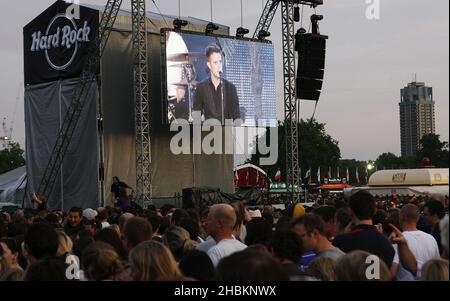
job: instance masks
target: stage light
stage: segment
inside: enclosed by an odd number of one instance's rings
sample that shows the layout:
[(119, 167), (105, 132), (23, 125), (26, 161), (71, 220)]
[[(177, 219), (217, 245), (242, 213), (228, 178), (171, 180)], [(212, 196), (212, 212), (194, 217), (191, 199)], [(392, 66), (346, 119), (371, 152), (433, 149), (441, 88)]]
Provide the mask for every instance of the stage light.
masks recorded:
[(259, 40), (263, 40), (271, 35), (271, 33), (267, 31), (263, 30), (261, 30), (258, 34), (258, 38)]
[(211, 22), (207, 24), (205, 31), (206, 34), (210, 34), (219, 29), (219, 26)]
[(180, 19), (176, 19), (173, 21), (173, 25), (175, 29), (179, 30), (188, 25), (188, 21)]
[(319, 21), (323, 20), (323, 15), (315, 15), (315, 14), (311, 16), (312, 28), (312, 34), (320, 34), (319, 25)]
[(300, 12), (299, 5), (296, 3), (295, 2), (294, 9), (294, 20), (295, 22), (299, 22), (300, 20)]
[(249, 33), (249, 29), (243, 28), (244, 27), (239, 27), (238, 29), (237, 27), (236, 36), (236, 37), (241, 38), (245, 37), (243, 36)]

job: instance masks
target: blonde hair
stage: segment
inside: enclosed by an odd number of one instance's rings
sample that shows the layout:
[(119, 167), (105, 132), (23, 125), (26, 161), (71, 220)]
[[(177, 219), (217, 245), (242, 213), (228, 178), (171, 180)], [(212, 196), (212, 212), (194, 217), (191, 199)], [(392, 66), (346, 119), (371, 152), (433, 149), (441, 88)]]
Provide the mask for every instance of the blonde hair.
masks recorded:
[(62, 231), (57, 231), (59, 242), (59, 243), (56, 255), (57, 256), (59, 257), (68, 255), (72, 253), (73, 245), (72, 239), (64, 232)]
[(392, 279), (389, 269), (382, 259), (378, 259), (380, 264), (379, 269), (380, 273), (378, 279), (368, 279), (366, 273), (368, 266), (366, 262), (368, 257), (373, 255), (365, 251), (353, 251), (349, 253), (340, 257), (335, 266), (335, 275), (336, 281), (391, 281)]
[(422, 269), (421, 281), (449, 281), (449, 262), (450, 261), (439, 258), (435, 258), (430, 260), (423, 265)]
[(195, 249), (195, 242), (190, 239), (190, 235), (188, 231), (181, 227), (177, 226), (170, 226), (165, 232), (163, 236), (163, 241), (164, 245), (168, 247), (174, 256), (177, 261), (181, 260), (181, 259), (186, 253)]
[(310, 263), (309, 268), (310, 269), (319, 274), (321, 279), (324, 281), (334, 281), (335, 279), (334, 261), (331, 258), (322, 256), (318, 256)]
[(169, 249), (161, 243), (154, 241), (144, 241), (134, 248), (131, 251), (129, 255), (129, 264), (139, 272), (139, 279), (134, 279), (141, 281), (154, 281), (161, 278), (170, 278), (182, 276), (174, 257)]

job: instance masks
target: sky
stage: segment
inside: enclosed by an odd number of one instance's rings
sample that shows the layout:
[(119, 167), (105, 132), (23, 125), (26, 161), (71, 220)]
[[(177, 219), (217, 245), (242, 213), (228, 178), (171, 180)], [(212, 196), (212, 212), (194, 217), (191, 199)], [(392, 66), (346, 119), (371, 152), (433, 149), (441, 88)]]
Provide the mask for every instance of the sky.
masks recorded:
[[(322, 34), (328, 35), (324, 88), (315, 115), (318, 121), (326, 124), (326, 132), (338, 141), (342, 159), (374, 160), (382, 153), (391, 152), (400, 156), (400, 128), (399, 115), (400, 89), (407, 85), (417, 73), (417, 80), (433, 87), (436, 116), (436, 132), (446, 142), (449, 138), (449, 0), (380, 0), (380, 19), (370, 20), (365, 16), (368, 5), (365, 0), (324, 0), (324, 5), (317, 8), (317, 13), (325, 16), (319, 27)], [(13, 128), (12, 138), (24, 147), (25, 135), (23, 93), (23, 50), (22, 27), (52, 4), (54, 0), (16, 0), (12, 1), (0, 1), (0, 106), (0, 123), (6, 116), (6, 125)], [(277, 100), (277, 118), (284, 119), (283, 102), (281, 28), (281, 15), (279, 9), (270, 30), (275, 49)], [(213, 0), (213, 21), (230, 27), (231, 35), (241, 24), (240, 0)], [(181, 0), (181, 15), (194, 17), (207, 20), (211, 19), (210, 0)], [(253, 32), (262, 13), (262, 0), (243, 0), (243, 25)], [(178, 0), (155, 0), (163, 14), (178, 15)], [(308, 119), (313, 114), (314, 102), (301, 101), (300, 116)], [(314, 11), (307, 7), (304, 11), (304, 27), (309, 28), (309, 17)], [(85, 0), (81, 3), (106, 4), (106, 0)], [(147, 10), (157, 12), (153, 1), (147, 0)], [(130, 0), (123, 0), (122, 8), (130, 8)], [(0, 136), (3, 131), (0, 127)]]

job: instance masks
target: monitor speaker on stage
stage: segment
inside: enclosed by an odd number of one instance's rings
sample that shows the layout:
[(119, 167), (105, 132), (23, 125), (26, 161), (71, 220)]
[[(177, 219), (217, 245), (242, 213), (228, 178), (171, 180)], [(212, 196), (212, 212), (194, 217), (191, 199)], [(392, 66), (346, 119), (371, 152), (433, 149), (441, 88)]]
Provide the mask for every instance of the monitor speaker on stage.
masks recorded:
[(298, 66), (296, 82), (297, 88), (297, 98), (307, 100), (318, 101), (321, 93), (324, 74), (325, 63), (326, 45), (327, 36), (316, 34), (297, 33), (296, 38), (295, 49), (298, 53)]

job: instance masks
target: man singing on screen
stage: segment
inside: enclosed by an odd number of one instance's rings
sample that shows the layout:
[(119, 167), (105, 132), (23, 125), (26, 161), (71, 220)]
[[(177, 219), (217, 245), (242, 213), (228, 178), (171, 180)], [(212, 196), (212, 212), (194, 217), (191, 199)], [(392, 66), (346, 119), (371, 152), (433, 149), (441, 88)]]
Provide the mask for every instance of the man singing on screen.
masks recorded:
[(198, 84), (194, 98), (193, 111), (201, 111), (201, 112), (205, 119), (218, 119), (223, 125), (225, 120), (230, 119), (234, 121), (237, 120), (241, 120), (239, 105), (239, 101), (236, 88), (232, 83), (222, 78), (222, 72), (223, 64), (221, 50), (216, 44), (212, 44), (206, 47), (206, 53), (207, 65), (210, 72), (210, 76)]

